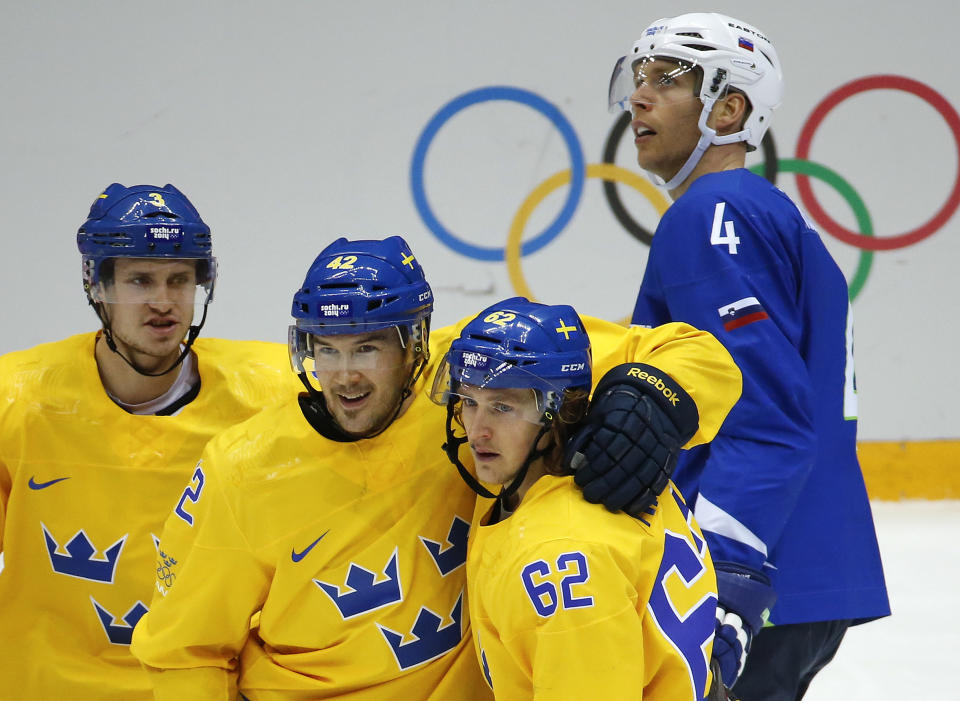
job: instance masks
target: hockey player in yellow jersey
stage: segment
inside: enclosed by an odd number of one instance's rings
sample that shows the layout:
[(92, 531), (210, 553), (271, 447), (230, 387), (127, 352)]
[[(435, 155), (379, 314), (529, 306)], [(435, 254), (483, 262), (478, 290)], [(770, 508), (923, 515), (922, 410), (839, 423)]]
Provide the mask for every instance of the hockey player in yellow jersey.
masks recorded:
[(157, 539), (165, 519), (210, 437), (292, 390), (283, 345), (197, 338), (217, 276), (209, 229), (187, 198), (175, 187), (111, 185), (98, 196), (77, 236), (88, 298), (102, 322), (102, 329), (0, 357), (0, 543), (5, 567), (0, 575), (0, 698), (39, 701), (59, 699), (137, 701), (153, 699), (148, 676), (128, 649), (133, 627), (147, 609), (153, 589)]
[[(522, 298), (512, 298), (491, 306), (464, 327), (437, 373), (431, 398), (448, 409), (448, 455), (474, 490), (495, 501), (480, 500), (469, 538), (467, 569), (470, 615), (478, 659), (498, 701), (534, 699), (641, 699), (653, 701), (699, 701), (707, 693), (717, 595), (715, 573), (701, 532), (672, 482), (650, 510), (638, 518), (594, 508), (581, 500), (570, 470), (563, 466), (568, 434), (583, 418), (591, 388), (591, 353), (588, 332), (572, 307), (539, 305)], [(655, 366), (638, 363), (611, 369), (596, 388), (597, 397), (622, 391), (629, 397), (616, 423), (625, 429), (641, 415), (655, 424), (664, 419), (683, 435), (691, 435), (697, 424), (697, 409), (691, 397)], [(459, 447), (467, 441), (474, 461), (475, 475), (459, 461)], [(646, 394), (653, 404), (638, 403), (629, 386), (657, 389)], [(652, 431), (641, 439), (656, 444), (659, 437)], [(484, 485), (504, 485), (496, 495)], [(465, 429), (465, 437), (454, 435), (457, 427)]]
[[(441, 448), (445, 412), (428, 397), (435, 369), (430, 350), (445, 349), (456, 335), (457, 327), (428, 331), (434, 298), (418, 261), (400, 236), (379, 240), (338, 240), (319, 253), (294, 297), (288, 351), (306, 392), (225, 431), (210, 443), (161, 536), (156, 595), (133, 635), (133, 651), (152, 674), (157, 700), (302, 701), (309, 699), (479, 700), (493, 698), (472, 651), (465, 569), (467, 537), (476, 499), (448, 463)], [(740, 392), (740, 373), (714, 338), (685, 325), (631, 330), (597, 321), (611, 349), (606, 360), (652, 356), (694, 392), (701, 420), (691, 443), (709, 441)]]

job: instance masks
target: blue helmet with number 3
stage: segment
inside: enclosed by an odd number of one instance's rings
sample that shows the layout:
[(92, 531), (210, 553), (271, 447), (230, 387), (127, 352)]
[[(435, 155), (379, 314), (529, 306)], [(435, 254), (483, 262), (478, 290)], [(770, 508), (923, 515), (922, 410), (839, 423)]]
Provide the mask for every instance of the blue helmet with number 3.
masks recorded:
[(577, 390), (589, 394), (592, 382), (590, 341), (582, 321), (572, 306), (564, 305), (550, 306), (530, 301), (522, 297), (513, 297), (488, 307), (464, 327), (459, 338), (453, 341), (445, 360), (446, 372), (441, 368), (437, 375), (431, 397), (443, 405), (449, 392), (464, 384), (483, 389), (528, 388), (535, 390), (540, 398), (541, 416), (558, 411), (568, 391)]
[(111, 183), (97, 198), (91, 206), (87, 219), (77, 231), (77, 244), (83, 259), (83, 274), (85, 287), (88, 291), (101, 282), (101, 275), (110, 271), (104, 268), (104, 261), (119, 257), (142, 258), (193, 259), (204, 262), (198, 269), (198, 278), (211, 292), (216, 273), (210, 230), (188, 198), (170, 183), (162, 187), (148, 185), (125, 186), (119, 183)]

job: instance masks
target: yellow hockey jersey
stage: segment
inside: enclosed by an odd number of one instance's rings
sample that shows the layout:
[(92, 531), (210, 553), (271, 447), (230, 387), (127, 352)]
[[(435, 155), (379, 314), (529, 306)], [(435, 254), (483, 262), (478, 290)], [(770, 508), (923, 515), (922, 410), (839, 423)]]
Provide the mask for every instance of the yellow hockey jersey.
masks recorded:
[(650, 514), (638, 519), (596, 508), (582, 499), (572, 477), (543, 476), (531, 486), (517, 510), (507, 519), (488, 526), (489, 512), (479, 518), (470, 537), (467, 569), (476, 654), (498, 701), (596, 699), (659, 701), (699, 701), (707, 692), (716, 608), (716, 578), (703, 536), (675, 487), (671, 484)]
[[(133, 652), (151, 670), (157, 699), (234, 701), (238, 690), (250, 701), (333, 699), (471, 700), (492, 698), (471, 648), (465, 563), (475, 497), (443, 453), (445, 409), (430, 402), (424, 390), (459, 326), (439, 329), (431, 333), (431, 361), (407, 410), (377, 437), (341, 443), (322, 437), (306, 422), (296, 400), (263, 412), (212, 440), (164, 528), (157, 562), (157, 594), (133, 635)], [(590, 321), (598, 374), (617, 363), (636, 359), (656, 365), (678, 380), (697, 401), (702, 425), (690, 445), (710, 440), (740, 393), (740, 374), (727, 353), (712, 336), (678, 323), (651, 330)]]
[(0, 697), (33, 700), (61, 699), (132, 700), (153, 698), (148, 676), (128, 649), (133, 627), (147, 609), (155, 584), (156, 545), (164, 522), (210, 436), (297, 390), (283, 345), (198, 338), (194, 345), (201, 384), (199, 395), (174, 416), (131, 415), (111, 401), (102, 386), (94, 356), (95, 332), (0, 356), (0, 545), (6, 566), (0, 574)]

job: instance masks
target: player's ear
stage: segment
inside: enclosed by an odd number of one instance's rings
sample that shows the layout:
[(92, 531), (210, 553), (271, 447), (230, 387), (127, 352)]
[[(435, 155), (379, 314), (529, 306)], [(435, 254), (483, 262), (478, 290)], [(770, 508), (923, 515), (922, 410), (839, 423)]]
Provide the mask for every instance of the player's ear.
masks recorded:
[(740, 130), (747, 115), (748, 106), (747, 99), (742, 93), (731, 91), (724, 97), (716, 102), (711, 113), (711, 126), (721, 135), (732, 133)]

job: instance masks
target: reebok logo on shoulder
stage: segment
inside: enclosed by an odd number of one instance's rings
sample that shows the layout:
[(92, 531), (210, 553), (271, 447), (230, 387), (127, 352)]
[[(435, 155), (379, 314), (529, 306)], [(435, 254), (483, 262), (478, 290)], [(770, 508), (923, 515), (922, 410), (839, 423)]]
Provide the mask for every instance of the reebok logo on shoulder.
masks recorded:
[(31, 476), (28, 482), (28, 485), (31, 490), (41, 490), (63, 481), (71, 478), (69, 477), (58, 478), (45, 482), (37, 482), (34, 476)]

